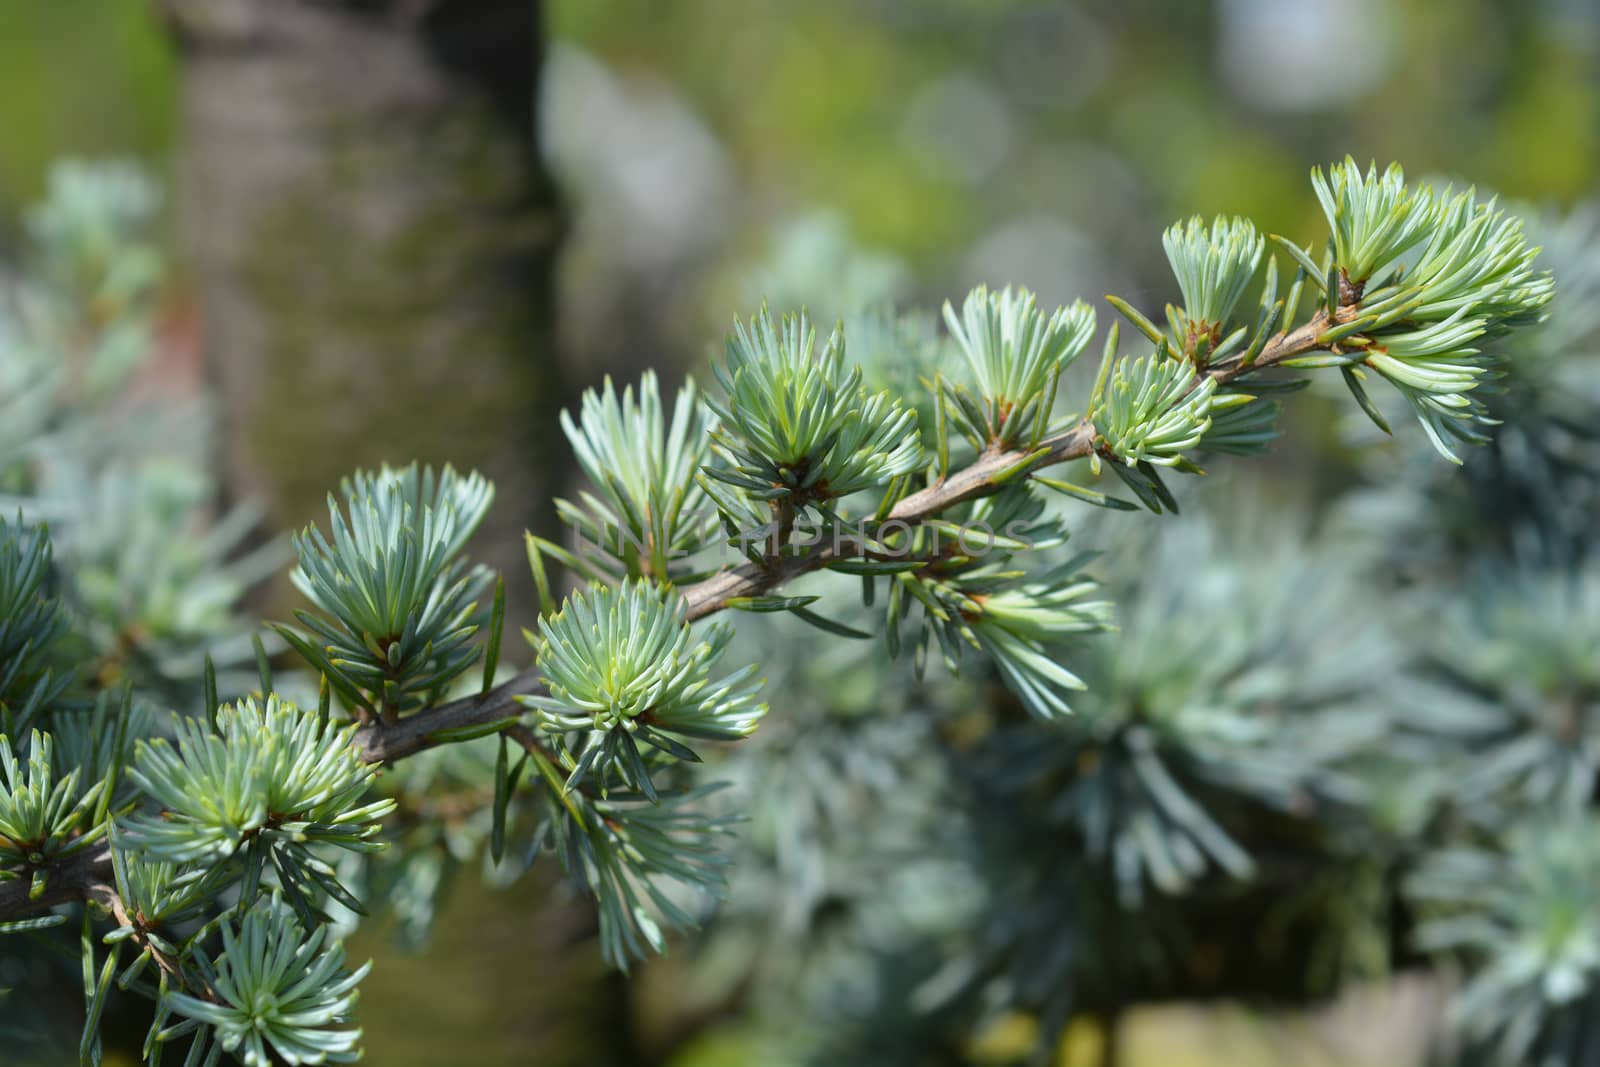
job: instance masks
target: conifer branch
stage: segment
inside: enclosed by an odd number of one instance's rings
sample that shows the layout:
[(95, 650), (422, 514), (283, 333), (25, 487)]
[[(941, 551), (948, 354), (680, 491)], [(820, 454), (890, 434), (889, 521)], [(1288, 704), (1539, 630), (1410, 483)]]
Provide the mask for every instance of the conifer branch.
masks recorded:
[[(580, 542), (570, 549), (529, 536), (529, 559), (543, 611), (529, 638), (537, 666), (495, 686), (505, 614), (504, 585), (462, 552), (494, 493), (482, 476), (412, 466), (354, 474), (330, 503), (329, 535), (312, 526), (295, 540), (296, 580), (313, 606), (277, 630), (321, 678), (318, 708), (302, 711), (276, 693), (264, 648), (256, 641), (259, 693), (223, 706), (213, 663), (205, 661), (203, 713), (155, 730), (143, 692), (73, 701), (49, 647), (69, 626), (49, 588), (49, 536), (29, 523), (0, 527), (0, 933), (31, 933), (68, 921), (64, 905), (81, 902), (86, 1009), (80, 1059), (97, 1060), (101, 1014), (113, 985), (152, 996), (140, 975), (154, 961), (160, 988), (144, 1054), (194, 1033), (189, 1062), (352, 1062), (361, 1052), (351, 1013), (365, 967), (348, 968), (327, 905), (362, 914), (394, 869), (362, 858), (411, 836), (386, 819), (397, 799), (366, 800), (379, 769), (431, 748), (498, 734), (491, 795), (481, 748), (464, 748), (390, 784), (400, 796), (442, 767), (477, 789), (455, 798), (484, 808), (452, 850), (482, 831), (488, 860), (528, 864), (547, 851), (596, 897), (602, 954), (621, 970), (703, 921), (697, 904), (729, 886), (727, 837), (741, 817), (690, 784), (695, 744), (747, 738), (767, 712), (757, 663), (719, 667), (735, 631), (722, 611), (785, 613), (843, 637), (874, 636), (808, 609), (819, 598), (783, 588), (813, 572), (860, 576), (865, 605), (886, 588), (881, 634), (891, 659), (914, 642), (917, 677), (935, 656), (956, 676), (974, 649), (1031, 717), (1032, 734), (1004, 721), (982, 745), (1004, 761), (1007, 795), (1067, 789), (1042, 817), (1096, 885), (1112, 874), (1121, 911), (1148, 889), (1184, 893), (1212, 870), (1251, 879), (1258, 850), (1188, 788), (1202, 778), (1252, 806), (1352, 795), (1332, 772), (1365, 728), (1322, 737), (1317, 716), (1281, 726), (1296, 760), (1266, 759), (1256, 711), (1267, 695), (1313, 709), (1347, 700), (1346, 678), (1303, 669), (1329, 620), (1352, 616), (1330, 591), (1283, 587), (1250, 603), (1242, 573), (1186, 584), (1223, 555), (1187, 536), (1179, 565), (1147, 578), (1168, 599), (1141, 620), (1137, 587), (1127, 601), (1141, 641), (1084, 643), (1063, 663), (1067, 641), (1115, 627), (1083, 554), (1054, 555), (1071, 533), (1036, 488), (1122, 511), (1138, 505), (1041, 472), (1081, 458), (1095, 477), (1106, 467), (1154, 514), (1179, 510), (1161, 472), (1201, 473), (1193, 454), (1258, 454), (1278, 435), (1279, 395), (1310, 383), (1269, 374), (1338, 368), (1360, 408), (1389, 430), (1361, 383), (1374, 376), (1393, 385), (1443, 457), (1498, 421), (1478, 389), (1508, 367), (1478, 344), (1540, 319), (1554, 290), (1515, 218), (1466, 194), (1405, 186), (1399, 167), (1364, 174), (1350, 160), (1312, 178), (1333, 230), (1323, 257), (1274, 237), (1298, 267), (1284, 299), (1266, 239), (1245, 219), (1180, 222), (1163, 239), (1183, 299), (1158, 323), (1114, 296), (1107, 300), (1150, 344), (1123, 354), (1114, 324), (1092, 389), (1058, 419), (1060, 380), (1095, 332), (1093, 310), (1080, 301), (1048, 314), (1026, 290), (977, 288), (944, 313), (949, 341), (838, 326), (821, 346), (805, 312), (737, 323), (712, 398), (685, 384), (669, 414), (653, 374), (619, 393), (609, 382), (562, 423), (593, 489), (555, 507)], [(1271, 679), (1238, 672), (1290, 629), (1301, 636)], [(577, 587), (557, 606), (544, 558), (569, 568)], [(1065, 973), (1018, 976), (1018, 988), (1064, 988)], [(1429, 935), (1447, 946), (1462, 932), (1446, 918)], [(1459, 897), (1458, 869), (1426, 893)], [(718, 545), (738, 547), (737, 565), (706, 561)], [(481, 695), (448, 702), (471, 671)], [(1191, 698), (1207, 709), (1207, 725), (1186, 721)], [(1569, 975), (1549, 996), (1564, 1002), (1579, 981)], [(1237, 307), (1259, 278), (1259, 309)], [(964, 360), (965, 371), (936, 365), (946, 352)], [(951, 440), (971, 462), (952, 467)]]
[[(544, 692), (537, 670), (524, 671), (480, 695), (432, 706), (391, 724), (375, 722), (359, 729), (355, 740), (365, 760), (375, 763), (393, 763), (467, 732), (523, 714), (516, 698)], [(992, 493), (998, 488), (997, 477), (1036, 456), (1028, 473), (1093, 455), (1097, 434), (1093, 423), (1086, 419), (1044, 440), (1036, 450), (1015, 449), (986, 451), (971, 464), (897, 502), (884, 520), (916, 525), (936, 517), (959, 504)], [(796, 556), (782, 556), (723, 570), (683, 589), (690, 623), (722, 611), (734, 597), (764, 596), (838, 558), (832, 545), (817, 545)], [(1281, 361), (1318, 350), (1317, 339), (1333, 325), (1344, 324), (1358, 317), (1354, 306), (1342, 306), (1331, 315), (1320, 309), (1308, 322), (1290, 331), (1281, 331), (1266, 342), (1252, 363), (1245, 365), (1237, 358), (1209, 368), (1204, 374), (1222, 385), (1245, 373), (1269, 369)]]
[[(483, 732), (506, 732), (521, 748), (536, 750), (555, 763), (554, 754), (519, 720), (527, 712), (518, 698), (545, 693), (539, 672), (529, 668), (482, 693), (429, 707), (391, 722), (374, 720), (356, 730), (353, 741), (365, 762), (391, 764), (428, 749)], [(995, 492), (999, 477), (1025, 463), (1029, 475), (1048, 467), (1095, 455), (1098, 433), (1088, 418), (1042, 441), (1037, 449), (989, 449), (969, 465), (899, 500), (883, 519), (914, 526), (934, 519), (957, 505)], [(819, 544), (794, 555), (771, 556), (721, 571), (683, 588), (687, 621), (696, 622), (724, 610), (732, 599), (769, 594), (840, 557), (831, 544)], [(68, 900), (83, 899), (111, 875), (110, 847), (102, 844), (73, 856), (54, 872), (45, 895), (29, 900), (25, 883), (0, 883), (0, 922), (22, 918)], [(1342, 303), (1331, 315), (1321, 308), (1302, 326), (1273, 335), (1249, 364), (1237, 356), (1212, 366), (1194, 379), (1197, 385), (1206, 377), (1223, 386), (1244, 373), (1269, 369), (1289, 359), (1331, 347), (1317, 342), (1330, 329), (1358, 319), (1359, 304)]]

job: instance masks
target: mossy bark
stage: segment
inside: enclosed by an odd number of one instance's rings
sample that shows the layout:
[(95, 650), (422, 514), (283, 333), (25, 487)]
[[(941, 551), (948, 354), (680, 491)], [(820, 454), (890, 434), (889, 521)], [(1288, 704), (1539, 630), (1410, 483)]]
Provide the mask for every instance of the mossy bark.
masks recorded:
[[(533, 604), (520, 533), (549, 519), (563, 386), (556, 352), (553, 273), (562, 215), (538, 154), (535, 92), (541, 51), (536, 0), (163, 0), (182, 59), (184, 124), (179, 193), (211, 372), (220, 404), (222, 463), (230, 496), (260, 499), (279, 531), (324, 518), (323, 496), (355, 467), (418, 460), (482, 469), (495, 480), (499, 494), (475, 554), (507, 575), (510, 603)], [(584, 910), (562, 919), (544, 887), (489, 894), (467, 887), (475, 949), (391, 967), (427, 985), (426, 970), (442, 980), (435, 989), (363, 999), (362, 1019), (386, 1063), (438, 1062), (435, 1035), (449, 1033), (452, 1058), (461, 1063), (624, 1064), (634, 1062), (626, 1004), (594, 964), (591, 940), (563, 947), (539, 931), (586, 923)], [(459, 996), (462, 964), (471, 967), (484, 996)], [(449, 908), (444, 942), (459, 940), (463, 916)]]
[(538, 153), (535, 100), (540, 51), (537, 3), (525, 0), (165, 0), (183, 58), (184, 139), (179, 190), (200, 301), (208, 358), (221, 406), (223, 464), (230, 493), (262, 499), (279, 530), (324, 518), (323, 496), (355, 467), (417, 460), (483, 469), (498, 485), (498, 501), (479, 543), (485, 559), (507, 575), (513, 604), (533, 601), (519, 542), (522, 529), (547, 520), (562, 384), (555, 343), (553, 271), (562, 215)]

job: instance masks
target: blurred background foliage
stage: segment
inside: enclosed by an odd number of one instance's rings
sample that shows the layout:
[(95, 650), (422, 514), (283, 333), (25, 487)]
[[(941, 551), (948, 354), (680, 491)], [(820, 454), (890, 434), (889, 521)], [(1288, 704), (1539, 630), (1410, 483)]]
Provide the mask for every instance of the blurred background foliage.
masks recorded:
[(169, 40), (148, 7), (109, 0), (72, 0), (59, 4), (7, 3), (0, 11), (0, 67), (6, 87), (0, 102), (0, 127), (7, 131), (0, 152), (0, 194), (8, 221), (17, 218), (21, 208), (44, 195), (49, 164), (56, 158), (75, 155), (131, 155), (162, 169), (176, 133), (176, 60)]
[[(839, 211), (862, 242), (903, 257), (920, 292), (940, 297), (1000, 276), (1035, 288), (1047, 302), (1113, 291), (1142, 296), (1165, 275), (1157, 241), (1143, 239), (1150, 219), (1241, 211), (1272, 233), (1315, 233), (1316, 209), (1302, 176), (1312, 164), (1343, 156), (1404, 159), (1410, 173), (1462, 174), (1515, 198), (1569, 202), (1591, 192), (1600, 158), (1595, 82), (1596, 16), (1591, 5), (1557, 0), (1407, 0), (1034, 3), (1020, 0), (729, 4), (715, 0), (669, 4), (601, 0), (551, 7), (556, 46), (545, 103), (553, 161), (576, 191), (579, 223), (567, 266), (572, 289), (593, 293), (618, 259), (656, 261), (679, 239), (684, 263), (758, 251), (777, 220), (821, 207)], [(713, 289), (711, 300), (674, 301), (679, 346), (696, 345), (731, 315), (728, 296)]]
[[(881, 300), (932, 305), (978, 282), (1026, 284), (1051, 304), (1113, 291), (1151, 307), (1174, 294), (1157, 235), (1175, 217), (1228, 211), (1303, 241), (1319, 224), (1306, 170), (1343, 156), (1403, 161), (1412, 175), (1462, 176), (1509, 197), (1563, 213), (1600, 192), (1600, 11), (1588, 0), (1083, 0), (678, 0), (547, 0), (546, 64), (538, 91), (541, 146), (568, 215), (554, 307), (556, 342), (520, 358), (561, 369), (567, 394), (608, 372), (625, 381), (644, 367), (696, 369), (733, 317), (764, 297), (832, 318)], [(849, 766), (866, 799), (905, 813), (869, 842), (855, 840), (853, 810), (768, 804), (745, 831), (733, 902), (702, 947), (683, 946), (628, 987), (600, 972), (583, 927), (545, 882), (502, 893), (469, 878), (451, 881), (424, 956), (405, 955), (405, 922), (369, 923), (351, 954), (380, 956), (361, 1008), (372, 1062), (770, 1064), (796, 1053), (794, 1026), (858, 1009), (897, 981), (861, 962), (863, 942), (913, 970), (918, 947), (966, 924), (984, 892), (964, 865), (927, 854), (911, 869), (883, 861), (930, 837), (948, 839), (953, 857), (982, 839), (983, 810), (926, 825), (952, 795), (944, 766), (905, 765), (933, 731), (961, 736), (971, 682), (905, 697), (946, 707), (934, 720), (862, 714), (886, 685), (881, 664), (817, 660), (812, 675), (774, 680), (802, 697), (735, 758), (730, 774), (782, 795), (811, 769)], [(132, 0), (7, 0), (0, 14), (0, 252), (11, 258), (24, 208), (43, 194), (51, 161), (70, 156), (131, 155), (171, 188), (165, 221), (183, 228), (192, 190), (179, 175), (181, 59), (166, 26)], [(1398, 588), (1430, 581), (1428, 570), (1519, 539), (1471, 509), (1508, 498), (1491, 462), (1469, 472), (1476, 496), (1451, 496), (1448, 472), (1393, 445), (1367, 461), (1422, 473), (1402, 492), (1333, 493), (1364, 482), (1342, 427), (1313, 395), (1297, 402), (1258, 509), (1299, 500), (1388, 545), (1366, 546)], [(1126, 1014), (1115, 1038), (1123, 1064), (1418, 1063), (1415, 1019), (1440, 1013), (1440, 987), (1404, 978), (1286, 1018), (1229, 1007), (1143, 1007)], [(1516, 714), (1528, 686), (1513, 678), (1482, 707), (1425, 699), (1447, 709), (1412, 731), (1487, 740), (1489, 773), (1512, 776), (1492, 752), (1498, 718)], [(326, 443), (280, 432), (262, 455), (267, 508), (281, 529), (303, 524), (320, 501), (271, 499)], [(1031, 1049), (1039, 1020), (1028, 1012), (998, 1016), (960, 1052), (961, 1062), (1010, 1064)], [(166, 336), (184, 337), (201, 267), (180, 257), (162, 291)], [(441, 836), (439, 867), (473, 867), (482, 834), (465, 814)], [(1113, 1039), (1093, 1020), (1068, 1026), (1060, 1062), (1095, 1063)], [(620, 1011), (528, 1022), (528, 1004), (602, 999)], [(1461, 895), (1451, 871), (1495, 870), (1446, 856), (1425, 872), (1442, 899)], [(1427, 684), (1493, 688), (1466, 663), (1441, 662)], [(855, 906), (892, 880), (912, 905), (893, 914)], [(1353, 868), (1349, 884), (1313, 887), (1362, 907), (1373, 871)], [(1392, 946), (1340, 944), (1369, 976)], [(1395, 786), (1395, 826), (1435, 802)], [(1571, 398), (1568, 384), (1526, 381), (1534, 406)], [(1417, 514), (1444, 506), (1456, 520), (1424, 540)], [(843, 849), (819, 884), (805, 848)], [(1337, 848), (1383, 854), (1388, 839), (1340, 841)], [(543, 409), (549, 384), (535, 374), (520, 388)], [(1513, 435), (1514, 460), (1551, 450)], [(189, 391), (197, 370), (181, 362), (167, 372)], [(1467, 628), (1483, 619), (1454, 601)], [(1430, 618), (1426, 596), (1408, 608)]]
[[(552, 59), (542, 92), (547, 152), (564, 181), (576, 222), (565, 268), (577, 338), (615, 323), (615, 303), (655, 303), (646, 323), (667, 322), (669, 344), (693, 354), (738, 306), (717, 274), (741, 271), (783, 221), (822, 207), (838, 212), (863, 242), (904, 258), (918, 290), (940, 295), (1002, 274), (1053, 301), (1161, 277), (1157, 242), (1126, 239), (1159, 218), (1241, 211), (1272, 232), (1311, 233), (1317, 212), (1302, 175), (1312, 164), (1343, 156), (1404, 159), (1410, 172), (1461, 175), (1520, 200), (1570, 202), (1591, 192), (1600, 161), (1595, 61), (1600, 18), (1585, 0), (1272, 0), (1039, 2), (1035, 0), (756, 0), (731, 6), (726, 0), (584, 0), (546, 5)], [(176, 57), (161, 24), (143, 5), (115, 0), (66, 0), (51, 4), (9, 3), (1, 10), (0, 205), (7, 219), (42, 192), (47, 162), (64, 155), (131, 153), (165, 169), (178, 127)]]

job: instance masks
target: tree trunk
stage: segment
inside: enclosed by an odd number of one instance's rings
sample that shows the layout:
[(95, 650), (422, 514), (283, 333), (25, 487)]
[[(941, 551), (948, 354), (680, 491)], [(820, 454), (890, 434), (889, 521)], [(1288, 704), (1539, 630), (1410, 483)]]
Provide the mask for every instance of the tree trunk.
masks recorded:
[(536, 89), (541, 50), (537, 0), (163, 0), (182, 54), (185, 131), (180, 188), (212, 377), (221, 403), (223, 466), (230, 495), (260, 498), (278, 530), (325, 518), (323, 496), (355, 467), (417, 460), (483, 469), (498, 485), (498, 502), (480, 539), (484, 560), (506, 574), (513, 604), (533, 602), (519, 535), (546, 520), (561, 387), (552, 308), (560, 213), (538, 151)]
[[(522, 529), (549, 521), (562, 390), (555, 344), (554, 267), (562, 216), (538, 152), (536, 90), (542, 43), (535, 0), (161, 0), (182, 56), (184, 135), (179, 191), (209, 364), (221, 409), (221, 458), (229, 495), (263, 501), (276, 530), (324, 520), (323, 496), (355, 467), (420, 460), (482, 469), (499, 490), (475, 555), (506, 574), (511, 604), (535, 603), (521, 544)], [(490, 894), (462, 885), (466, 906), (444, 909), (440, 957), (388, 961), (392, 980), (363, 1000), (362, 1016), (376, 1063), (436, 1063), (443, 1040), (453, 1061), (483, 1064), (538, 1062), (546, 1064), (624, 1064), (633, 1060), (625, 1003), (595, 965), (592, 940), (576, 950), (561, 943), (586, 913), (555, 905), (543, 888)], [(446, 950), (471, 928), (473, 951)], [(381, 939), (363, 935), (361, 948), (383, 954)]]

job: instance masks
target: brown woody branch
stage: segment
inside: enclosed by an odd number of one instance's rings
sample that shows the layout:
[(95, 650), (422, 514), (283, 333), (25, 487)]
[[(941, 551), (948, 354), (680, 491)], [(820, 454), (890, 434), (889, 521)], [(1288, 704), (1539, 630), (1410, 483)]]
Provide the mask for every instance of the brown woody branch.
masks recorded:
[(111, 879), (111, 855), (109, 842), (102, 840), (65, 859), (52, 870), (43, 892), (36, 899), (29, 896), (30, 878), (25, 875), (16, 879), (0, 882), (0, 921), (12, 921), (65, 902), (86, 899), (97, 886)]

